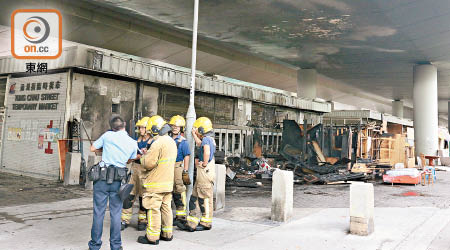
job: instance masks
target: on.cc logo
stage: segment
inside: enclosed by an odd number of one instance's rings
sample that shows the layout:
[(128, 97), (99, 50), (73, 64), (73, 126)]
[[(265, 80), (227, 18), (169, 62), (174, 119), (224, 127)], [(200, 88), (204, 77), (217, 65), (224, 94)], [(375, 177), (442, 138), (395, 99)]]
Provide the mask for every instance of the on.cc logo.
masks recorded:
[(60, 11), (53, 9), (18, 9), (13, 12), (11, 16), (11, 52), (14, 57), (18, 59), (56, 59), (62, 54), (62, 17)]
[[(28, 18), (23, 27), (23, 32), (26, 40), (32, 43), (36, 44), (44, 42), (48, 37), (50, 33), (50, 28), (49, 23), (43, 18), (38, 16), (35, 16)], [(32, 33), (30, 35), (30, 29)]]

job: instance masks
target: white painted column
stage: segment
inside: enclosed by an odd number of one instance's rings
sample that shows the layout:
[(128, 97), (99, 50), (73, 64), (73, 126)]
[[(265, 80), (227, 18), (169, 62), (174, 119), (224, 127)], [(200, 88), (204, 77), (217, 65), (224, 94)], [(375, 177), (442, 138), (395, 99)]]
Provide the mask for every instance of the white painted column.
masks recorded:
[(226, 166), (222, 164), (215, 164), (215, 169), (216, 177), (214, 187), (214, 211), (220, 210), (225, 208), (225, 198), (226, 170)]
[(272, 198), (271, 219), (274, 221), (285, 222), (289, 220), (292, 216), (293, 212), (293, 172), (278, 169), (273, 173), (272, 186)]
[(317, 73), (315, 69), (300, 69), (299, 71), (298, 69), (297, 84), (297, 96), (300, 97), (310, 99), (315, 99), (317, 96)]
[(414, 133), (415, 139), (416, 155), (422, 153), (426, 155), (436, 155), (438, 148), (438, 108), (437, 85), (437, 70), (435, 66), (430, 64), (425, 64), (423, 65), (414, 65), (414, 72), (413, 98), (414, 104)]
[(371, 234), (374, 230), (374, 193), (373, 184), (369, 183), (363, 183), (357, 182), (351, 184), (350, 189), (350, 233), (352, 234), (366, 236)]
[(403, 118), (403, 101), (399, 100), (396, 100), (392, 101), (392, 113), (393, 115), (398, 117)]
[(63, 184), (64, 186), (71, 185), (78, 185), (79, 183), (80, 174), (81, 158), (81, 153), (75, 153), (69, 152), (67, 153), (66, 153), (64, 173), (64, 180)]

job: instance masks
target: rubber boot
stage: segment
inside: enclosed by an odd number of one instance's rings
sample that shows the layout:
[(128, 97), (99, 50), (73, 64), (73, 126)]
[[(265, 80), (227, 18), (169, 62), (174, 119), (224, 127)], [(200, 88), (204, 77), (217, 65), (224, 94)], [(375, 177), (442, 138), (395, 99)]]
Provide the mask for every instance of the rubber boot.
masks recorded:
[(121, 224), (121, 231), (122, 231), (128, 227), (128, 224), (124, 221), (122, 221)]
[(184, 226), (182, 225), (185, 224), (186, 222), (186, 220), (182, 220), (178, 219), (175, 218), (173, 221), (173, 226), (175, 226), (179, 227), (178, 225)]
[(202, 231), (209, 230), (212, 228), (210, 227), (205, 227), (204, 225), (200, 224), (196, 227), (195, 231)]
[(143, 236), (139, 236), (137, 242), (142, 244), (146, 244), (157, 245), (159, 244), (159, 240), (154, 241), (156, 242), (149, 241), (145, 235)]
[(178, 228), (184, 231), (193, 232), (196, 230), (194, 229), (193, 229), (186, 225), (186, 223), (178, 223), (177, 226)]
[(160, 236), (160, 240), (165, 241), (172, 241), (173, 239), (173, 235), (169, 238), (165, 238), (167, 237)]
[(138, 222), (137, 230), (140, 231), (145, 231), (147, 226), (147, 224), (145, 223), (140, 223)]

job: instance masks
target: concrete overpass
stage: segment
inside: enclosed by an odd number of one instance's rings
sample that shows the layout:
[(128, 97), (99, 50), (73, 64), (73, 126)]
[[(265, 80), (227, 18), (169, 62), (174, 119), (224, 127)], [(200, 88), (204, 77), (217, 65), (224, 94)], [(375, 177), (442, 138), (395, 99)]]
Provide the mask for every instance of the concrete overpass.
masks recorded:
[[(450, 35), (450, 31), (446, 25), (450, 20), (449, 2), (445, 0), (424, 1), (408, 0), (353, 1), (333, 0), (312, 0), (304, 1), (282, 0), (264, 1), (205, 1), (200, 3), (198, 69), (208, 74), (216, 74), (294, 92), (310, 98), (318, 97), (330, 101), (335, 101), (359, 108), (367, 108), (390, 113), (401, 110), (407, 118), (413, 118), (413, 66), (419, 63), (432, 63), (437, 69), (438, 75), (436, 92), (429, 95), (421, 90), (416, 93), (424, 96), (418, 106), (425, 106), (437, 97), (439, 101), (438, 110), (431, 106), (431, 116), (439, 114), (442, 119), (447, 119), (450, 75), (450, 45), (446, 41)], [(190, 65), (190, 32), (192, 24), (193, 1), (144, 1), (140, 0), (112, 1), (19, 0), (15, 1), (0, 0), (0, 22), (3, 26), (0, 32), (0, 53), (8, 55), (10, 13), (17, 8), (56, 8), (62, 12), (64, 21), (63, 36), (65, 40), (99, 47), (187, 67)], [(318, 73), (316, 83), (312, 84), (312, 93), (298, 76), (306, 75), (301, 69), (315, 69)], [(395, 100), (403, 101), (391, 104)]]

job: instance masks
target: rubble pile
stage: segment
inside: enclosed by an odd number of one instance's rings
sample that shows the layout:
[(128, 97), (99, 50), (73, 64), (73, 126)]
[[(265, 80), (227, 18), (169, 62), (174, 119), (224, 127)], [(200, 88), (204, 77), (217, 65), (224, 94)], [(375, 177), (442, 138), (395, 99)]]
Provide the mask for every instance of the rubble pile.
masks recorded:
[[(254, 179), (271, 179), (273, 173), (276, 169), (289, 170), (294, 172), (294, 182), (297, 184), (327, 184), (345, 181), (365, 181), (368, 177), (367, 171), (352, 171), (352, 166), (359, 161), (352, 162), (351, 158), (352, 146), (352, 134), (351, 130), (344, 131), (340, 132), (339, 137), (333, 138), (333, 141), (340, 141), (341, 148), (328, 149), (328, 158), (323, 154), (321, 149), (326, 145), (330, 148), (325, 141), (331, 141), (330, 137), (325, 140), (324, 135), (328, 132), (327, 136), (332, 136), (329, 129), (327, 132), (322, 124), (306, 129), (292, 120), (284, 120), (283, 124), (282, 139), (278, 155), (269, 155), (273, 158), (264, 158), (261, 153), (259, 158), (254, 154), (244, 157), (233, 156), (225, 157), (224, 162), (227, 168), (227, 184), (230, 185), (255, 187), (259, 186), (249, 180)], [(254, 149), (254, 152), (261, 152), (261, 148)], [(256, 143), (256, 148), (261, 144)]]

